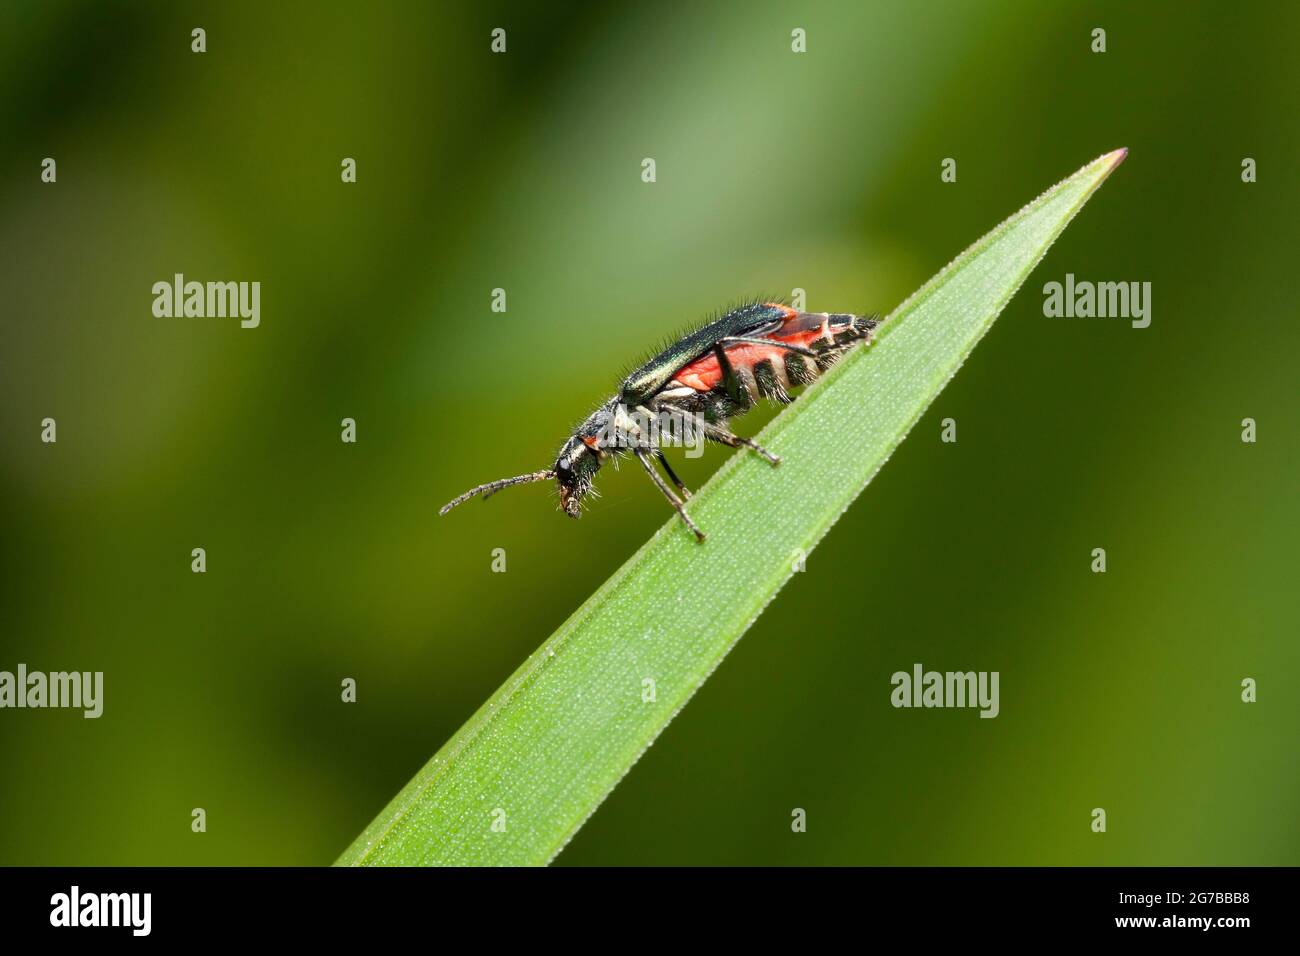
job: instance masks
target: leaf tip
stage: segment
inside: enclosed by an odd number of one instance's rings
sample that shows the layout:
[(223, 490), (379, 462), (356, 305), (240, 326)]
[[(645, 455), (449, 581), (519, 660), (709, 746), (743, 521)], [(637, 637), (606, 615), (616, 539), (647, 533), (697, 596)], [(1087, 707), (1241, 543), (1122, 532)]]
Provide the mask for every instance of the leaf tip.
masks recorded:
[(1121, 147), (1101, 157), (1102, 161), (1107, 165), (1107, 172), (1112, 171), (1124, 161), (1128, 154), (1128, 147)]

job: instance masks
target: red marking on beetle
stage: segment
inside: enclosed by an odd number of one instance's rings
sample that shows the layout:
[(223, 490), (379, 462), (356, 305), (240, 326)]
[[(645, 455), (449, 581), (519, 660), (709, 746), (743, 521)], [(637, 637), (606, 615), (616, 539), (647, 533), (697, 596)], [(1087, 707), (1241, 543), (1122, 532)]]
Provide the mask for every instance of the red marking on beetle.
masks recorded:
[[(721, 367), (716, 355), (711, 353), (685, 366), (675, 377), (675, 381), (696, 391), (707, 392), (716, 387), (723, 379)], [(744, 369), (752, 370), (754, 366), (766, 360), (785, 357), (790, 351), (776, 346), (770, 347), (747, 344), (729, 346), (724, 350), (730, 364), (738, 372)], [(823, 335), (821, 327), (810, 329), (800, 329), (788, 334), (772, 334), (764, 337), (777, 341), (800, 345), (809, 346)], [(791, 310), (792, 316), (800, 314)]]
[(594, 436), (583, 436), (581, 439), (586, 446), (594, 450), (598, 450), (599, 444), (598, 439)]

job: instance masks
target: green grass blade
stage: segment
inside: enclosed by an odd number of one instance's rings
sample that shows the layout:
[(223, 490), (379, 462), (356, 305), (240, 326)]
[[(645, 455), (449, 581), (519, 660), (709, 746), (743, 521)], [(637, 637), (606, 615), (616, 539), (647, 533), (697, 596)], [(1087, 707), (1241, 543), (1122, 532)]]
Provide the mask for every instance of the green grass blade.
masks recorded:
[[(873, 347), (854, 351), (769, 424), (759, 440), (785, 460), (775, 469), (750, 454), (734, 455), (693, 499), (688, 509), (710, 537), (702, 546), (673, 517), (536, 651), (387, 806), (337, 862), (344, 864), (426, 865), (431, 864), (525, 865), (546, 863), (554, 857), (704, 681), (791, 575), (796, 554), (810, 551), (868, 483), (950, 379), (1061, 231), (1126, 154), (1121, 150), (1102, 156), (1039, 197), (966, 250), (891, 315)], [(654, 701), (642, 700), (646, 679), (654, 681)]]

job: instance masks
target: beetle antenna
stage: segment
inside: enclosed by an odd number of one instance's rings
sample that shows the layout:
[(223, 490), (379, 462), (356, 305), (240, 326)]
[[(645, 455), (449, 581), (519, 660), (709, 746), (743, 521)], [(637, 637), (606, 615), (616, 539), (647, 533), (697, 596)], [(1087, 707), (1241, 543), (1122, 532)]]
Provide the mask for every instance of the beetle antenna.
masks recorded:
[(482, 495), (486, 498), (505, 488), (515, 485), (545, 480), (556, 477), (556, 470), (546, 470), (528, 474), (496, 480), (476, 487), (460, 495), (445, 505), (440, 509), (439, 514), (444, 515), (452, 509), (478, 495)]

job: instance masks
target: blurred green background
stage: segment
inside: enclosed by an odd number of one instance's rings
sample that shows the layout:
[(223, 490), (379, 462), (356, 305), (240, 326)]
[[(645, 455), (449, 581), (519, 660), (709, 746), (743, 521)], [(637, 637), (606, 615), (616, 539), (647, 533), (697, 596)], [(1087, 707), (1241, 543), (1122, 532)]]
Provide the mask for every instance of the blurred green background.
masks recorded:
[[(322, 864), (333, 858), (511, 671), (671, 513), (636, 468), (601, 474), (599, 499), (580, 523), (562, 518), (549, 488), (523, 488), (439, 520), (436, 507), (475, 482), (547, 466), (570, 425), (610, 392), (620, 370), (667, 334), (738, 296), (806, 289), (811, 310), (889, 311), (962, 248), (1042, 190), (1101, 153), (1125, 144), (1130, 158), (1070, 228), (907, 442), (692, 702), (560, 856), (561, 864), (1294, 864), (1300, 861), (1297, 652), (1296, 227), (1300, 7), (1175, 3), (728, 3), (632, 5), (7, 3), (0, 13), (0, 285), (0, 669), (104, 670), (105, 713), (0, 710), (0, 864)], [(892, 709), (888, 676), (919, 661), (929, 669), (1001, 671), (1001, 715)], [(261, 328), (243, 331), (233, 319), (154, 319), (151, 285), (178, 272), (192, 279), (261, 281)], [(1152, 325), (1042, 316), (1043, 282), (1079, 279), (1152, 281)], [(679, 469), (698, 484), (725, 456), (717, 449)], [(489, 53), (489, 30), (507, 28), (508, 53)], [(1107, 548), (1109, 573), (1089, 572), (1091, 548)], [(647, 613), (671, 613), (671, 595), (647, 595)], [(939, 443), (943, 417), (958, 420), (958, 444)], [(208, 573), (190, 573), (191, 548), (207, 548)], [(1245, 676), (1259, 681), (1259, 703), (1239, 702)], [(340, 442), (341, 418), (357, 419), (358, 444)], [(791, 808), (807, 809), (808, 833), (790, 833)], [(1090, 832), (1091, 808), (1108, 810), (1108, 833)], [(1258, 160), (1258, 183), (1240, 182), (1242, 157)], [(340, 703), (342, 678), (358, 680), (358, 703)], [(191, 808), (207, 809), (208, 833), (190, 832)], [(358, 182), (340, 183), (342, 157), (357, 159)], [(58, 444), (40, 443), (44, 417), (58, 420)], [(958, 182), (940, 183), (942, 158), (958, 160)], [(194, 26), (206, 28), (208, 53), (189, 52)], [(1240, 442), (1245, 416), (1258, 420), (1259, 443)], [(56, 185), (38, 178), (45, 156), (58, 160)], [(494, 547), (507, 549), (508, 573), (490, 573)], [(1090, 52), (1092, 28), (1107, 29), (1107, 53)], [(507, 289), (508, 312), (489, 311), (494, 287)], [(790, 52), (793, 28), (806, 29), (808, 53)], [(656, 159), (658, 182), (641, 182), (642, 158)]]

